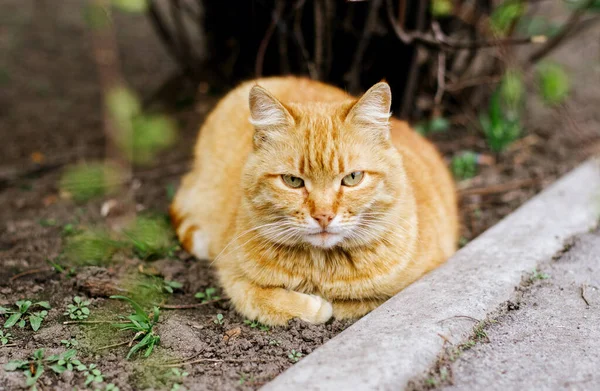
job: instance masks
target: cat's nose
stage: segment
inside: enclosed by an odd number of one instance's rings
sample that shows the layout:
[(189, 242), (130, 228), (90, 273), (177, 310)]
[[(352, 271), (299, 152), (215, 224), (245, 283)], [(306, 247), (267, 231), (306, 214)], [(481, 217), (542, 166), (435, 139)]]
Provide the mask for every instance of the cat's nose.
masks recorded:
[(311, 215), (319, 224), (324, 230), (336, 216), (333, 212), (317, 212)]

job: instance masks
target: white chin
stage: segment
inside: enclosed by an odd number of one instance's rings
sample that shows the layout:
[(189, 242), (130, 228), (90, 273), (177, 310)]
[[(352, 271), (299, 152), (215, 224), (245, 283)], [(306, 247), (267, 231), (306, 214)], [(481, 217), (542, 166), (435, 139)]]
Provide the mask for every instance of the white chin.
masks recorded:
[(343, 236), (339, 234), (328, 233), (326, 234), (313, 234), (305, 236), (305, 241), (307, 242), (315, 247), (327, 249), (332, 248), (343, 240)]

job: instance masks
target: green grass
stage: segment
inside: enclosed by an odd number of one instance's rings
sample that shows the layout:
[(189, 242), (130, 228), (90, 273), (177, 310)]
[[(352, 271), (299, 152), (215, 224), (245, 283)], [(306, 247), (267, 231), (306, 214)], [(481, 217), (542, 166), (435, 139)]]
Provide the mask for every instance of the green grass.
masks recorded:
[(2, 345), (6, 345), (10, 342), (11, 342), (13, 338), (11, 333), (7, 332), (3, 331), (5, 330), (0, 330), (0, 344)]
[(113, 324), (112, 326), (120, 330), (126, 330), (133, 331), (135, 334), (132, 341), (139, 341), (129, 351), (126, 357), (127, 360), (135, 353), (144, 349), (144, 357), (148, 357), (152, 352), (154, 348), (160, 341), (160, 337), (153, 331), (153, 327), (155, 326), (159, 319), (160, 312), (158, 307), (153, 307), (152, 318), (147, 314), (138, 303), (128, 297), (115, 295), (109, 298), (115, 299), (124, 300), (130, 304), (134, 311), (134, 313), (128, 316), (121, 317), (127, 320), (126, 322)]
[(270, 327), (259, 322), (255, 320), (250, 320), (246, 319), (245, 321), (244, 319), (244, 324), (248, 325), (251, 328), (257, 328), (261, 331), (265, 331), (266, 332), (270, 331)]
[(197, 292), (194, 296), (195, 298), (200, 299), (202, 303), (204, 303), (215, 300), (219, 300), (220, 296), (216, 295), (217, 289), (213, 287), (208, 287), (210, 288), (206, 288), (204, 292)]

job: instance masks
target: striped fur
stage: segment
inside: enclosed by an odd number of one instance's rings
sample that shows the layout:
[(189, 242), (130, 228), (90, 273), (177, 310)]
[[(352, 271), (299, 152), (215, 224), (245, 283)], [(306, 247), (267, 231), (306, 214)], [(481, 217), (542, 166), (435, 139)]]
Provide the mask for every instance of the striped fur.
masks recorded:
[[(442, 263), (455, 251), (458, 223), (454, 185), (442, 159), (432, 145), (409, 128), (406, 123), (389, 118), (390, 94), (386, 83), (378, 83), (358, 101), (335, 87), (306, 79), (287, 77), (262, 79), (242, 84), (223, 98), (208, 117), (200, 132), (193, 170), (184, 177), (171, 208), (172, 220), (184, 248), (199, 257), (213, 259), (223, 288), (241, 315), (272, 325), (282, 325), (295, 317), (314, 323), (326, 322), (331, 316), (342, 318), (362, 316), (421, 276)], [(341, 186), (342, 177), (356, 171), (364, 171), (363, 181), (353, 187)], [(282, 181), (283, 173), (304, 179), (305, 187), (293, 190)], [(320, 235), (316, 217), (320, 214), (330, 216), (329, 233)]]

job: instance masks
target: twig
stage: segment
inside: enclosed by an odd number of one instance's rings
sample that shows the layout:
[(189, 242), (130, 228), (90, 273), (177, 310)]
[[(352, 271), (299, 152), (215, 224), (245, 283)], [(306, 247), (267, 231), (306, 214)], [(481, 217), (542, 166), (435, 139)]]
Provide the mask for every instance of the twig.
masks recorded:
[(0, 345), (0, 348), (5, 347), (14, 347), (18, 345), (15, 343), (12, 344), (10, 344)]
[(226, 300), (225, 298), (221, 298), (219, 299), (213, 300), (205, 302), (199, 303), (190, 304), (174, 305), (159, 305), (159, 308), (164, 309), (190, 309), (197, 308), (210, 304), (221, 301)]
[(582, 299), (583, 299), (587, 306), (590, 306), (590, 304), (585, 295), (586, 284), (582, 284), (580, 290), (580, 294)]
[(126, 324), (131, 322), (125, 321), (65, 321), (64, 320), (63, 325), (78, 324)]
[[(451, 39), (443, 33), (436, 22), (432, 23), (433, 35), (429, 32), (425, 33), (419, 30), (408, 32), (403, 29), (394, 19), (392, 0), (387, 0), (388, 10), (387, 14), (393, 29), (396, 34), (401, 41), (408, 45), (418, 42), (425, 45), (436, 48), (450, 51), (500, 46), (509, 45), (517, 45), (546, 42), (546, 37), (541, 35), (526, 37), (514, 37), (486, 40), (464, 41)], [(419, 2), (419, 4), (427, 4), (427, 2)]]
[(23, 272), (19, 273), (13, 276), (9, 279), (9, 283), (10, 282), (16, 281), (15, 280), (25, 276), (42, 272), (48, 271), (52, 271), (52, 268), (39, 268), (37, 269), (30, 270)]
[(474, 188), (470, 188), (459, 190), (460, 196), (479, 195), (487, 195), (501, 193), (521, 188), (530, 186), (537, 183), (539, 181), (535, 179), (525, 179), (523, 180), (515, 180), (515, 181), (502, 184), (480, 187)]
[(316, 80), (318, 77), (317, 71), (315, 65), (311, 60), (307, 49), (305, 43), (304, 38), (302, 32), (302, 11), (306, 0), (298, 0), (294, 7), (295, 11), (294, 30), (294, 36), (296, 40), (298, 47), (300, 50), (301, 55), (306, 63), (307, 70), (311, 78)]
[(360, 74), (363, 67), (363, 58), (370, 41), (371, 37), (377, 26), (378, 15), (382, 0), (373, 0), (370, 4), (362, 36), (358, 44), (358, 46), (355, 52), (353, 60), (348, 72), (343, 76), (348, 83), (348, 88), (351, 93), (358, 93), (360, 86)]
[(271, 362), (277, 359), (254, 359), (250, 358), (236, 359), (220, 359), (202, 358), (190, 361), (186, 361), (178, 363), (157, 365), (153, 366), (156, 367), (166, 368), (179, 367), (186, 365), (190, 365), (205, 362), (222, 362), (227, 363), (250, 362)]
[(570, 14), (569, 18), (560, 31), (544, 44), (545, 45), (529, 56), (528, 61), (530, 64), (534, 64), (549, 53), (556, 48), (571, 31), (571, 30), (575, 28), (581, 18), (596, 0), (589, 0)]
[(446, 91), (450, 92), (454, 92), (465, 88), (477, 86), (484, 84), (495, 84), (501, 82), (503, 77), (502, 75), (498, 75), (494, 76), (485, 76), (475, 77), (465, 80), (459, 80), (446, 86)]
[(263, 66), (265, 56), (268, 45), (270, 41), (285, 8), (285, 1), (278, 1), (276, 4), (276, 9), (273, 11), (271, 24), (269, 26), (259, 46), (256, 58), (255, 67), (255, 77), (258, 78), (262, 76)]
[(445, 84), (446, 62), (446, 53), (441, 50), (438, 54), (438, 64), (437, 81), (438, 87), (434, 99), (434, 109), (433, 111), (435, 117), (441, 114), (441, 106), (443, 97), (445, 90)]
[(456, 318), (463, 318), (471, 320), (477, 323), (481, 323), (482, 322), (478, 319), (470, 316), (462, 315), (454, 315), (456, 316), (452, 316), (439, 321), (436, 323), (441, 323), (448, 320)]
[(96, 350), (100, 350), (109, 349), (115, 347), (123, 346), (128, 344), (131, 342), (129, 341), (126, 341), (119, 343), (105, 346), (97, 348)]

